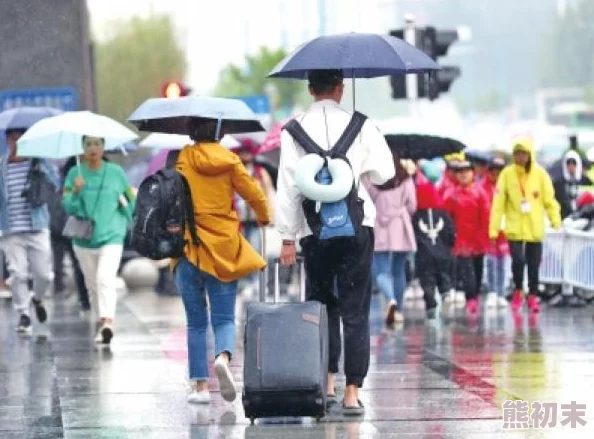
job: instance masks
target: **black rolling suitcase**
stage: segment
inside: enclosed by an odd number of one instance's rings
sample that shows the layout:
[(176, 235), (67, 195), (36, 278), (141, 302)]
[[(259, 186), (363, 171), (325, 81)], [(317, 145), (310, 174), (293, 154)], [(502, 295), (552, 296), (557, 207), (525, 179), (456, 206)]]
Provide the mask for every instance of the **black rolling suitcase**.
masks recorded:
[(326, 395), (328, 364), (328, 323), (325, 305), (315, 302), (303, 302), (305, 291), (305, 275), (302, 261), (300, 261), (300, 293), (302, 301), (298, 303), (279, 303), (280, 290), (279, 277), (279, 263), (277, 259), (274, 269), (275, 274), (274, 303), (265, 303), (265, 283), (263, 277), (260, 282), (260, 302), (248, 303), (244, 337), (244, 388), (242, 398), (245, 414), (253, 423), (256, 418), (275, 417), (309, 417), (322, 418), (326, 412)]

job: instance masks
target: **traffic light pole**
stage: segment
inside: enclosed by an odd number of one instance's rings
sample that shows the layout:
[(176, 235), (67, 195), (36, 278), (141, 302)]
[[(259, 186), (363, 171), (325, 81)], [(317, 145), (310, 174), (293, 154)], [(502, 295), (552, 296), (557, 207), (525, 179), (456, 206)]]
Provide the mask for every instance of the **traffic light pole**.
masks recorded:
[[(406, 84), (406, 94), (409, 110), (409, 115), (413, 118), (418, 116), (417, 106), (418, 100), (418, 91), (417, 74), (409, 74), (405, 76)], [(413, 46), (416, 46), (416, 38), (415, 17), (411, 14), (405, 14), (405, 28), (404, 35), (405, 41)]]

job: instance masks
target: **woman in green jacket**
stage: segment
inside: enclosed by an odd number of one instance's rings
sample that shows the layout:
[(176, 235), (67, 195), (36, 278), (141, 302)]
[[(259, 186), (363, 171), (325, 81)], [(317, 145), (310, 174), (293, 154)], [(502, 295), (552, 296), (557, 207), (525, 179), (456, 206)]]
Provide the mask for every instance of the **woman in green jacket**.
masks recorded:
[(94, 304), (92, 308), (98, 310), (101, 324), (95, 342), (109, 344), (113, 336), (113, 323), (115, 315), (117, 298), (116, 286), (117, 272), (120, 264), (126, 232), (134, 207), (135, 197), (124, 170), (118, 165), (103, 160), (104, 146), (104, 139), (84, 136), (82, 141), (84, 151), (83, 162), (80, 166), (72, 168), (67, 175), (64, 188), (64, 205), (68, 214), (78, 217), (92, 220), (94, 224), (93, 236), (89, 239), (73, 239), (74, 250), (84, 276), (86, 285)]

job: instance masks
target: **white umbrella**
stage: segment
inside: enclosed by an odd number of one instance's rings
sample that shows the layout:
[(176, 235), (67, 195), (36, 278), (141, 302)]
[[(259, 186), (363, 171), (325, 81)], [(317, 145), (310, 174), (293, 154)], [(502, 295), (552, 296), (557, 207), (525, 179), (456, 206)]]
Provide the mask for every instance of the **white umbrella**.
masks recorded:
[[(176, 134), (152, 133), (139, 143), (141, 147), (160, 149), (181, 149), (186, 145), (194, 143), (189, 136)], [(232, 136), (226, 135), (221, 139), (220, 144), (228, 148), (231, 149), (241, 146), (240, 142)]]
[(35, 157), (55, 159), (60, 159), (72, 156), (77, 156), (83, 153), (82, 136), (100, 137), (105, 140), (105, 150), (113, 150), (128, 142), (137, 138), (137, 134), (123, 125), (108, 117), (87, 111), (65, 112), (59, 115), (41, 120), (30, 127), (17, 143), (17, 155), (24, 157)]

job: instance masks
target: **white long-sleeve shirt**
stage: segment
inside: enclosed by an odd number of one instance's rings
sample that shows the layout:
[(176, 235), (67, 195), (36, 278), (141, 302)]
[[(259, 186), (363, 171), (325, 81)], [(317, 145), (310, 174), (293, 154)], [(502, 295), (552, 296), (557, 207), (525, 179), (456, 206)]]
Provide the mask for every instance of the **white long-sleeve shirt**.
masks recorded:
[[(360, 132), (347, 153), (347, 157), (351, 164), (356, 181), (359, 186), (359, 196), (364, 202), (364, 226), (374, 227), (376, 210), (366, 189), (359, 178), (367, 173), (372, 184), (380, 185), (394, 177), (395, 172), (392, 154), (381, 132), (370, 120), (366, 120)], [(284, 240), (297, 240), (312, 234), (306, 222), (302, 207), (303, 197), (296, 185), (294, 175), (299, 159), (305, 155), (305, 151), (292, 137), (287, 131), (283, 130), (281, 137), (281, 152), (277, 187), (276, 226)], [(310, 108), (296, 119), (313, 140), (323, 149), (328, 150), (334, 146), (351, 120), (352, 113), (340, 107), (334, 100), (322, 100), (312, 104)]]

